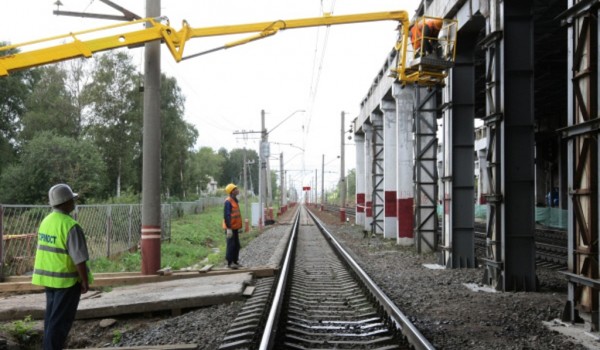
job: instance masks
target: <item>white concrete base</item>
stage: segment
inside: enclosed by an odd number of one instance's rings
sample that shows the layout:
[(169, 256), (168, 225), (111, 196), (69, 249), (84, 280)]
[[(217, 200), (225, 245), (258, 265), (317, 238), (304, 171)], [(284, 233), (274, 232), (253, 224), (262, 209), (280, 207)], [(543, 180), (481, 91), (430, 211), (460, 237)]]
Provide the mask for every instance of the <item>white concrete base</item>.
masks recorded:
[(393, 239), (397, 237), (398, 233), (397, 229), (398, 225), (397, 218), (393, 217), (386, 217), (384, 220), (384, 238), (387, 239)]
[(414, 238), (397, 238), (397, 244), (401, 246), (410, 246), (414, 245)]
[(365, 214), (363, 213), (356, 213), (355, 220), (356, 225), (359, 225), (364, 226), (365, 220)]

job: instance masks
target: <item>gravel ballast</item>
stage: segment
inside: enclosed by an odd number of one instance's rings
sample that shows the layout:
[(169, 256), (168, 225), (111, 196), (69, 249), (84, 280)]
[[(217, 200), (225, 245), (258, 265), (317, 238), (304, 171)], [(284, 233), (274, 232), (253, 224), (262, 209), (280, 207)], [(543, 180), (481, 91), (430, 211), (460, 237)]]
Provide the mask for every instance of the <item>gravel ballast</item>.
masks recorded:
[[(542, 322), (560, 318), (567, 298), (567, 286), (565, 278), (556, 271), (540, 268), (537, 272), (540, 288), (539, 292), (494, 293), (469, 290), (464, 284), (481, 285), (483, 268), (463, 269), (429, 269), (423, 265), (437, 263), (434, 254), (416, 254), (414, 247), (402, 247), (380, 237), (363, 238), (362, 228), (349, 224), (338, 224), (338, 217), (325, 213), (317, 213), (335, 236), (359, 262), (361, 266), (431, 342), (437, 349), (585, 349), (589, 348), (558, 332), (548, 329)], [(76, 321), (70, 336), (69, 348), (143, 346), (173, 344), (199, 344), (199, 349), (217, 349), (230, 324), (243, 306), (243, 302), (234, 302), (190, 311), (175, 317), (157, 315), (147, 318), (140, 316), (129, 318), (119, 318), (115, 324), (107, 328), (98, 327), (100, 320)], [(276, 265), (284, 249), (289, 225), (272, 225), (241, 250), (240, 259), (245, 266)]]

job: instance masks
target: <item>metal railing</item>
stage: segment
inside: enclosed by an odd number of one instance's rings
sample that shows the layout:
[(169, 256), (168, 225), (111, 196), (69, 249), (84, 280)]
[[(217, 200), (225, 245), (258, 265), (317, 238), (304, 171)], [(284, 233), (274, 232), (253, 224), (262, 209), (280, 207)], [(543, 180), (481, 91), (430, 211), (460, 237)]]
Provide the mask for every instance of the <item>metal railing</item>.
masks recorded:
[[(112, 204), (110, 205), (77, 205), (72, 215), (80, 224), (84, 230), (91, 260), (103, 257), (108, 257), (137, 248), (139, 244), (141, 233), (141, 204)], [(0, 277), (12, 275), (20, 275), (32, 270), (37, 244), (37, 234), (39, 225), (45, 216), (51, 212), (51, 206), (21, 205), (6, 205), (0, 204), (0, 236), (1, 240), (0, 253)], [(188, 214), (202, 213), (207, 207), (222, 204), (223, 198), (210, 197), (191, 202), (178, 202), (161, 205), (161, 220), (162, 240), (167, 241), (171, 239), (171, 219)]]

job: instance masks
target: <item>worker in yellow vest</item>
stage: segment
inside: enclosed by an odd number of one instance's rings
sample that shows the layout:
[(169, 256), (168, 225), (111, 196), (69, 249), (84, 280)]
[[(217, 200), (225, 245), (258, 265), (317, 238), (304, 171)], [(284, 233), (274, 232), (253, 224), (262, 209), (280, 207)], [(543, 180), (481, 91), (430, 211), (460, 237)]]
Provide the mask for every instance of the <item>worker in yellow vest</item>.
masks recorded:
[(82, 228), (69, 214), (75, 209), (75, 201), (78, 197), (67, 184), (58, 184), (49, 189), (49, 203), (53, 209), (42, 221), (39, 228), (37, 248), (32, 279), (33, 284), (45, 287), (46, 303), (43, 344), (43, 350), (59, 350), (63, 348), (74, 320), (81, 295), (87, 293), (90, 285), (93, 281), (93, 277), (87, 265), (89, 257), (86, 241)]
[(231, 183), (226, 186), (225, 190), (228, 195), (224, 204), (224, 213), (223, 228), (225, 231), (227, 239), (226, 250), (226, 259), (229, 268), (236, 269), (243, 266), (239, 262), (239, 252), (241, 248), (239, 237), (239, 231), (243, 225), (237, 195), (240, 193), (235, 184)]

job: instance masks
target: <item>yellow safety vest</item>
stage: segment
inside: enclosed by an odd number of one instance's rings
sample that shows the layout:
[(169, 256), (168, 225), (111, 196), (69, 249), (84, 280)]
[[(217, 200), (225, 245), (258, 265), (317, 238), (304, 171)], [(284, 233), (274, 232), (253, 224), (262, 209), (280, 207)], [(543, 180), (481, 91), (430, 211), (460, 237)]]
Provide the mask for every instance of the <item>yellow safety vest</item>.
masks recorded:
[[(67, 249), (67, 238), (70, 231), (77, 223), (72, 217), (66, 214), (54, 211), (43, 220), (40, 226), (38, 234), (38, 242), (32, 279), (32, 284), (37, 285), (54, 288), (69, 288), (78, 282), (79, 278), (78, 272), (76, 266), (69, 255)], [(93, 281), (93, 278), (88, 268), (88, 281), (90, 285)]]

